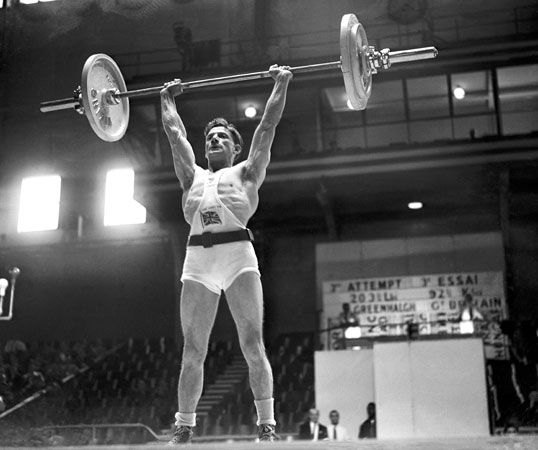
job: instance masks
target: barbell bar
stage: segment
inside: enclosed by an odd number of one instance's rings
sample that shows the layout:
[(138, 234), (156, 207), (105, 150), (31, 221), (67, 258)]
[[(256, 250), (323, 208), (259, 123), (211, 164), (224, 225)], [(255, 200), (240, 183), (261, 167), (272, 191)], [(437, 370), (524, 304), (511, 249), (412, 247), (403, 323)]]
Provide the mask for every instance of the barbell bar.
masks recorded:
[[(129, 119), (129, 98), (144, 97), (157, 94), (163, 89), (164, 85), (127, 91), (124, 79), (119, 68), (113, 59), (105, 54), (94, 54), (87, 59), (82, 72), (81, 85), (75, 90), (72, 98), (54, 100), (41, 103), (40, 110), (45, 113), (60, 110), (74, 108), (78, 113), (86, 115), (94, 131), (101, 139), (111, 142), (121, 139), (126, 131)], [(372, 74), (377, 73), (378, 69), (387, 69), (393, 64), (435, 58), (438, 52), (434, 47), (427, 47), (396, 51), (385, 49), (378, 51), (373, 47), (368, 45), (366, 34), (362, 25), (354, 14), (347, 14), (342, 17), (340, 31), (340, 60), (331, 62), (292, 67), (289, 70), (294, 74), (317, 72), (340, 69), (343, 75), (346, 94), (352, 109), (359, 110), (365, 109), (371, 93), (372, 83)], [(271, 76), (269, 71), (256, 72), (182, 82), (183, 91), (200, 88), (267, 78)]]

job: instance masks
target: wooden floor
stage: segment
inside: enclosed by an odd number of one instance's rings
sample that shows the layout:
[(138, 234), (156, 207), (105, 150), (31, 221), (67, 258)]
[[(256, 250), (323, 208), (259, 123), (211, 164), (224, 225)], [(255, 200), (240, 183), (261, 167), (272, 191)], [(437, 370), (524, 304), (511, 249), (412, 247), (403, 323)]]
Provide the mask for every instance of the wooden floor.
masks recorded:
[[(196, 450), (241, 450), (267, 448), (275, 450), (320, 450), (324, 449), (337, 450), (464, 450), (538, 450), (538, 435), (518, 435), (516, 436), (501, 436), (478, 438), (413, 439), (403, 440), (365, 440), (349, 442), (335, 442), (323, 441), (319, 442), (301, 441), (265, 443), (243, 442), (193, 443), (184, 447)], [(102, 446), (64, 447), (38, 447), (41, 448), (61, 449), (114, 450), (130, 449), (149, 450), (169, 450), (173, 448), (158, 442), (153, 444), (125, 446), (127, 445)], [(182, 448), (182, 445), (175, 448)]]

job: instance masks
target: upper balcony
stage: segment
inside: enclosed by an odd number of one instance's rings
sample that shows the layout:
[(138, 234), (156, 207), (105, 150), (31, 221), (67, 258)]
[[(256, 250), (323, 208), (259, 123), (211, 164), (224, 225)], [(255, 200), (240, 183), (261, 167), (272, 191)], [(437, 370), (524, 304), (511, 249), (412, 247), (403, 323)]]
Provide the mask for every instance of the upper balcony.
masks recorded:
[[(366, 151), (383, 147), (402, 147), (432, 143), (439, 145), (457, 140), (463, 141), (531, 134), (538, 130), (538, 65), (529, 63), (538, 42), (538, 19), (536, 6), (528, 2), (492, 2), (469, 5), (430, 1), (421, 13), (412, 19), (408, 13), (370, 7), (360, 19), (364, 23), (370, 44), (379, 49), (388, 47), (394, 50), (435, 45), (440, 51), (438, 60), (392, 66), (391, 70), (374, 75), (374, 87), (366, 111), (348, 110), (340, 71), (298, 75), (290, 87), (290, 95), (273, 149), (274, 159), (302, 158), (330, 151)], [(287, 26), (267, 25), (265, 31), (250, 39), (213, 39), (191, 42), (184, 36), (190, 36), (184, 24), (177, 25), (178, 46), (135, 52), (113, 54), (120, 66), (130, 88), (151, 86), (179, 76), (186, 81), (196, 79), (265, 69), (276, 60), (282, 64), (299, 65), (339, 60), (339, 23), (328, 24), (332, 18), (315, 20), (305, 16), (296, 29), (311, 28), (308, 32), (269, 35)], [(270, 89), (265, 80), (185, 93), (181, 100), (182, 115), (194, 142), (202, 142), (202, 130), (210, 114), (221, 115), (239, 124), (248, 142)], [(150, 133), (162, 136), (156, 98), (132, 102), (133, 120)], [(259, 115), (252, 120), (243, 116), (246, 106), (255, 106)], [(452, 92), (457, 87), (465, 89), (464, 98), (457, 99)], [(203, 149), (194, 147), (198, 157), (203, 158)], [(172, 161), (165, 155), (160, 159), (168, 166)], [(152, 142), (158, 140), (153, 136), (145, 140)], [(275, 9), (286, 6), (279, 2)]]
[[(279, 181), (333, 177), (328, 189), (350, 190), (349, 197), (356, 197), (355, 174), (375, 174), (457, 166), (538, 160), (538, 65), (535, 61), (538, 38), (538, 21), (536, 4), (530, 0), (474, 2), (433, 0), (406, 3), (427, 6), (423, 11), (388, 10), (400, 2), (285, 0), (247, 2), (200, 0), (186, 4), (173, 2), (158, 8), (122, 8), (123, 2), (58, 2), (12, 7), (1, 26), (12, 63), (26, 49), (25, 60), (47, 68), (37, 70), (38, 77), (48, 71), (38, 89), (43, 101), (65, 96), (65, 81), (80, 80), (79, 65), (90, 53), (110, 53), (118, 63), (130, 89), (159, 85), (173, 78), (188, 80), (261, 70), (276, 62), (293, 66), (339, 60), (339, 22), (344, 13), (354, 12), (364, 24), (371, 46), (395, 50), (433, 45), (439, 49), (439, 59), (396, 66), (375, 76), (372, 95), (365, 111), (348, 110), (340, 70), (296, 76), (290, 87), (287, 105), (274, 144), (266, 184), (273, 190), (275, 209), (282, 207)], [(202, 131), (207, 121), (218, 114), (237, 124), (248, 143), (270, 91), (270, 82), (261, 80), (185, 93), (178, 103), (199, 163), (203, 164)], [(168, 191), (173, 198), (169, 205), (177, 205), (177, 183), (173, 173), (170, 152), (160, 123), (158, 98), (132, 100), (129, 130), (122, 144), (140, 164), (136, 168), (151, 175), (138, 186), (146, 193)], [(0, 71), (4, 102), (0, 110), (12, 115), (9, 107), (37, 111), (37, 99), (31, 95), (34, 84), (18, 80), (21, 72)], [(88, 160), (101, 143), (81, 133), (81, 144), (74, 147), (52, 133), (47, 143), (59, 153), (65, 147), (71, 161)], [(40, 117), (33, 125), (71, 131), (74, 119), (66, 113), (49, 120)], [(10, 148), (26, 148), (23, 135), (5, 127), (3, 133), (11, 133)], [(392, 177), (380, 177), (396, 191), (407, 182), (407, 175), (396, 185)], [(257, 106), (258, 116), (250, 119), (243, 115), (245, 106)], [(428, 184), (439, 183), (439, 172), (427, 177)], [(456, 98), (454, 90), (457, 86), (465, 90), (464, 98)], [(67, 63), (76, 67), (65, 74)], [(163, 186), (151, 176), (155, 175), (167, 185)], [(316, 192), (307, 185), (304, 192)], [(42, 51), (45, 46), (54, 54)]]

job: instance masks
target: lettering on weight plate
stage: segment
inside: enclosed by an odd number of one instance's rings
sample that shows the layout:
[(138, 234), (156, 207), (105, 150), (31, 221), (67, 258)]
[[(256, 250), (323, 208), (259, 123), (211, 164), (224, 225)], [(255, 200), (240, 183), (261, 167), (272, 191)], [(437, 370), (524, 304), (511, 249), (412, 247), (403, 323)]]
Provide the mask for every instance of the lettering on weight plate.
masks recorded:
[(104, 113), (103, 112), (100, 116), (100, 123), (102, 128), (109, 128), (112, 126), (112, 122), (111, 118)]
[(108, 82), (108, 83), (110, 86), (115, 88), (116, 87), (116, 83), (114, 79), (113, 80), (107, 72), (106, 74), (106, 78)]

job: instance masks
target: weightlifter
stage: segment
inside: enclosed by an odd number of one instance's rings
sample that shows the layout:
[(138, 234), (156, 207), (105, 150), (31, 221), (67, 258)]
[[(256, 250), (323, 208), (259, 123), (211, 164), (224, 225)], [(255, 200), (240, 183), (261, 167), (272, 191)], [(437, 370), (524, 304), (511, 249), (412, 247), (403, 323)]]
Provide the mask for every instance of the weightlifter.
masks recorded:
[(205, 156), (208, 162), (207, 170), (198, 166), (184, 125), (176, 109), (175, 97), (183, 92), (180, 79), (167, 83), (161, 92), (162, 122), (171, 146), (175, 172), (182, 188), (182, 206), (185, 219), (191, 226), (181, 280), (183, 284), (181, 296), (180, 313), (184, 342), (182, 362), (178, 388), (178, 411), (175, 416), (176, 429), (169, 445), (191, 442), (196, 421), (196, 408), (203, 388), (203, 369), (210, 334), (215, 318), (221, 291), (224, 292), (238, 332), (240, 346), (249, 368), (249, 379), (257, 412), (258, 437), (260, 441), (272, 441), (278, 439), (275, 429), (272, 370), (266, 355), (262, 336), (263, 296), (257, 259), (251, 242), (253, 238), (246, 225), (258, 206), (258, 191), (265, 177), (276, 127), (280, 120), (285, 106), (287, 90), (292, 74), (288, 66), (272, 65), (269, 70), (274, 85), (260, 122), (255, 130), (247, 159), (235, 165), (234, 161), (242, 150), (243, 140), (235, 127), (222, 118), (211, 120), (205, 128)]

